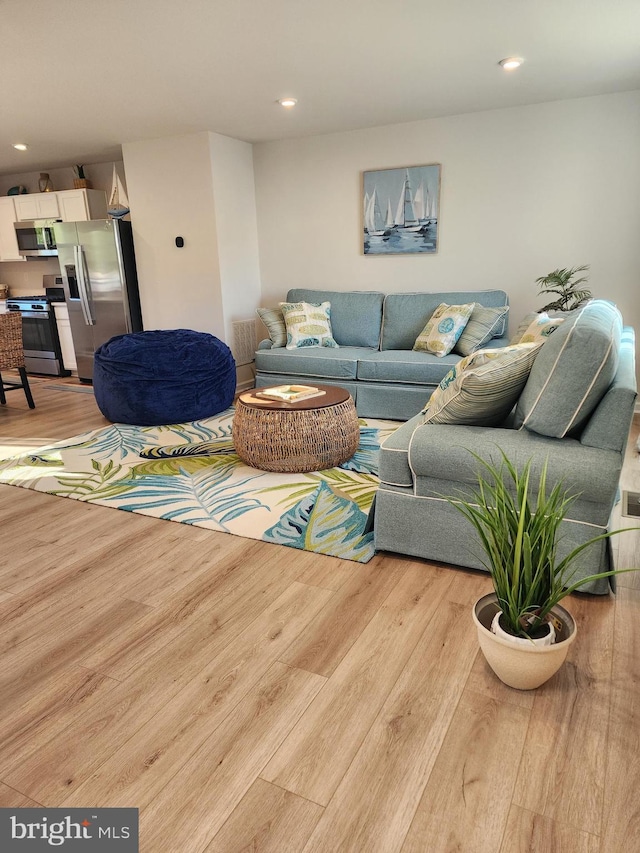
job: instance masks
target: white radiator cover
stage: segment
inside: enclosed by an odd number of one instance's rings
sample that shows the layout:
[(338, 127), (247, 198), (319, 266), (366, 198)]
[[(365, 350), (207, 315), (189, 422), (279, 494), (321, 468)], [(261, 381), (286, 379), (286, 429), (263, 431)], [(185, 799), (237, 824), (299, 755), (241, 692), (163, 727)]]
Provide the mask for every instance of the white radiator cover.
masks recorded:
[(255, 351), (257, 347), (256, 324), (254, 319), (241, 320), (233, 321), (232, 325), (233, 331), (233, 340), (231, 348), (235, 361), (238, 366), (252, 363), (255, 359)]

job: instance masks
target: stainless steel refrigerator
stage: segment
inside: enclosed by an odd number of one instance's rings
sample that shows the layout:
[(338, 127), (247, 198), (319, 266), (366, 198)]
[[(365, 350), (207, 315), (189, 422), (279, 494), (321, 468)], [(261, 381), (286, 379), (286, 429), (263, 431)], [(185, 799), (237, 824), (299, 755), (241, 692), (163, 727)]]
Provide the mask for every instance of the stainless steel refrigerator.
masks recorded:
[(128, 221), (108, 219), (55, 223), (54, 230), (77, 363), (78, 377), (85, 382), (92, 381), (94, 351), (112, 336), (142, 330), (142, 322), (131, 225)]

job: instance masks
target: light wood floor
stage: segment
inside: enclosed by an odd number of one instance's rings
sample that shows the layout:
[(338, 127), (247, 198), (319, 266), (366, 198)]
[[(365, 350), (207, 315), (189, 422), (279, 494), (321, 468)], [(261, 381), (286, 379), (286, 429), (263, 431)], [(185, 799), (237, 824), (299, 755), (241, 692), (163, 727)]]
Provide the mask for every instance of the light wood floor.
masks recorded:
[[(141, 809), (141, 850), (145, 853), (267, 853), (440, 853), (623, 853), (640, 850), (640, 574), (622, 576), (616, 598), (573, 596), (568, 603), (581, 631), (560, 674), (536, 692), (513, 691), (496, 680), (479, 654), (470, 615), (471, 602), (490, 588), (486, 575), (383, 554), (362, 565), (0, 485), (2, 523), (0, 569), (0, 806), (133, 806)], [(56, 391), (37, 381), (32, 383), (37, 408), (30, 413), (19, 390), (0, 409), (0, 446), (64, 438), (105, 424), (90, 394)], [(618, 547), (620, 560), (638, 563), (638, 535), (624, 534)], [(639, 454), (629, 449), (624, 484), (640, 490)]]

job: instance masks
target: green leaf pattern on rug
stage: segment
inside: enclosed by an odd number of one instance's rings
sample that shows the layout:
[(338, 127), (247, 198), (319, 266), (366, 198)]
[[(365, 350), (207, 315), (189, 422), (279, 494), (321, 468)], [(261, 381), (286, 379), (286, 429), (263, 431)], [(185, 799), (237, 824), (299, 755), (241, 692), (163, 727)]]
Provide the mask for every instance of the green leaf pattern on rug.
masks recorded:
[(276, 543), (347, 559), (363, 562), (367, 562), (374, 554), (373, 533), (363, 535), (367, 516), (359, 510), (352, 501), (337, 494), (325, 483), (321, 483), (312, 495), (304, 498), (290, 511), (284, 514), (278, 523), (264, 533), (263, 539)]
[(285, 496), (278, 501), (278, 505), (288, 507), (295, 505), (301, 499), (313, 493), (321, 482), (326, 482), (335, 490), (341, 491), (363, 511), (368, 511), (371, 505), (380, 480), (373, 474), (348, 475), (337, 468), (315, 473), (298, 475), (305, 479), (297, 482), (268, 487), (262, 490), (262, 494), (272, 494), (279, 491), (286, 492)]
[(129, 488), (124, 480), (118, 481), (118, 476), (123, 469), (121, 465), (117, 465), (111, 460), (104, 465), (93, 458), (91, 462), (94, 473), (83, 475), (61, 475), (57, 477), (58, 483), (64, 488), (54, 489), (48, 492), (58, 496), (90, 501), (98, 496), (102, 499), (115, 496), (120, 496), (127, 492)]
[(232, 450), (232, 410), (212, 418), (192, 423), (142, 428), (117, 423), (43, 448), (36, 446), (0, 463), (0, 482), (72, 499), (184, 523), (363, 562), (368, 561), (374, 554), (372, 533), (364, 534), (366, 518), (378, 485), (377, 458), (380, 440), (397, 428), (392, 422), (361, 420), (362, 441), (356, 454), (339, 468), (304, 474), (267, 473), (244, 465)]
[[(169, 486), (165, 475), (144, 475), (140, 477), (135, 473), (127, 480), (120, 481), (127, 486), (126, 501), (121, 494), (116, 496), (119, 509), (150, 515), (161, 518), (228, 531), (227, 524), (238, 516), (255, 509), (267, 507), (252, 495), (252, 489), (244, 488), (247, 483), (260, 476), (261, 471), (239, 479), (232, 477), (238, 467), (236, 460), (224, 465), (208, 466), (192, 474), (183, 467), (179, 470), (180, 477), (173, 476)], [(111, 495), (100, 496), (101, 501), (108, 503), (113, 499)]]
[(177, 458), (153, 458), (146, 462), (134, 466), (133, 470), (136, 476), (153, 475), (180, 476), (185, 471), (190, 474), (202, 469), (214, 466), (238, 464), (239, 458), (234, 454), (221, 454), (216, 456), (196, 456), (192, 458), (185, 456)]

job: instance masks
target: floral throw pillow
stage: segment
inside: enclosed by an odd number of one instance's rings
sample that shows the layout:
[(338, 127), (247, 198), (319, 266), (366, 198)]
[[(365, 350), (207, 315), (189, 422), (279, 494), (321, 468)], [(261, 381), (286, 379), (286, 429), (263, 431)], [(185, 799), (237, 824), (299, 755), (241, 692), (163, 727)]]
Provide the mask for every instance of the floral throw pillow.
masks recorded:
[(472, 314), (475, 304), (449, 305), (442, 302), (436, 309), (422, 331), (418, 336), (413, 347), (413, 351), (424, 351), (442, 357), (451, 352), (462, 333)]
[(326, 347), (337, 348), (338, 344), (333, 337), (330, 319), (331, 303), (327, 301), (320, 304), (303, 302), (289, 303), (280, 303), (286, 326), (287, 340), (286, 345), (287, 349), (293, 349), (305, 347)]
[(524, 332), (517, 343), (526, 343), (543, 342), (565, 321), (562, 317), (551, 318), (544, 312), (537, 315)]

